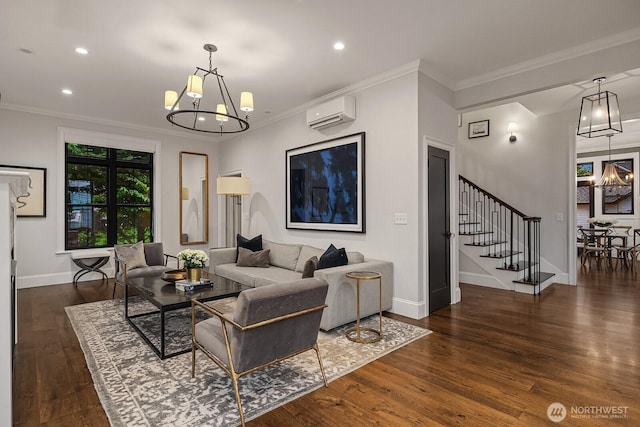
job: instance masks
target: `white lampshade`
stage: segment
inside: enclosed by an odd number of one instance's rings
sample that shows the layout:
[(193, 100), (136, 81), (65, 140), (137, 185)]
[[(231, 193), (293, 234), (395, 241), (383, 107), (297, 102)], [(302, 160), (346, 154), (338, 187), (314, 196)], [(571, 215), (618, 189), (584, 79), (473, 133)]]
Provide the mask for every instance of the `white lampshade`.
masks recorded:
[(517, 131), (517, 124), (514, 122), (509, 122), (507, 131), (512, 133)]
[(217, 177), (217, 194), (222, 195), (246, 195), (250, 194), (250, 182), (249, 178), (241, 177)]
[[(216, 112), (218, 113), (227, 114), (227, 109), (225, 104), (217, 104)], [(216, 120), (223, 122), (225, 122), (229, 120), (228, 116), (222, 115), (216, 115)]]
[[(176, 104), (177, 98), (178, 100), (178, 95), (176, 91), (171, 90), (167, 90), (166, 92), (165, 90), (165, 109), (170, 110), (178, 110), (179, 108), (179, 104)], [(175, 103), (175, 109), (174, 107), (173, 109), (174, 105)]]
[(252, 93), (250, 92), (242, 92), (241, 95), (240, 109), (246, 112), (250, 112), (254, 110), (253, 97)]
[(201, 98), (203, 93), (203, 82), (201, 77), (197, 75), (189, 75), (186, 90), (187, 95), (193, 98)]

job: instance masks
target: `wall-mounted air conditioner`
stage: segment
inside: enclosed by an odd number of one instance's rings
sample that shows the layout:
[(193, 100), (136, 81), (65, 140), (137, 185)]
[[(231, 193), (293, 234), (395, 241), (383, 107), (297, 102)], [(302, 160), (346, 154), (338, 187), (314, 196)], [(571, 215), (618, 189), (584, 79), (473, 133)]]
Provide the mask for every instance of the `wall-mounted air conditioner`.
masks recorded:
[(355, 120), (355, 98), (352, 96), (344, 96), (326, 102), (313, 107), (307, 110), (307, 123), (310, 128), (315, 129), (320, 129), (346, 122)]

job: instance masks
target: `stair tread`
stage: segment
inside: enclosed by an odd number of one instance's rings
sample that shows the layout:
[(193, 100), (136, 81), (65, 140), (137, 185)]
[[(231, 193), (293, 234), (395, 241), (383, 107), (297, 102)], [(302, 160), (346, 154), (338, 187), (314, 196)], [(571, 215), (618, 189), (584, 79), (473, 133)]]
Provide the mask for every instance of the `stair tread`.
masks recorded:
[(522, 271), (529, 267), (538, 264), (530, 261), (524, 262), (526, 261), (518, 261), (512, 268), (511, 266), (503, 267), (497, 267), (498, 270), (511, 271), (517, 272)]
[(503, 241), (489, 240), (491, 241), (487, 241), (472, 243), (466, 243), (463, 245), (468, 246), (472, 246), (483, 247), (496, 245), (500, 244), (507, 243), (507, 241)]
[(480, 257), (493, 258), (498, 258), (496, 259), (502, 258), (506, 258), (512, 255), (516, 255), (521, 253), (521, 251), (512, 251), (504, 250), (506, 251), (501, 251), (494, 254), (490, 254), (480, 255)]
[(545, 282), (547, 280), (555, 275), (554, 273), (542, 272), (540, 272), (540, 282), (530, 281), (523, 279), (515, 280), (512, 282), (517, 283), (534, 285), (538, 285)]
[(466, 232), (459, 232), (459, 235), (483, 235), (494, 234), (493, 232), (487, 231), (474, 231), (472, 232), (468, 231)]

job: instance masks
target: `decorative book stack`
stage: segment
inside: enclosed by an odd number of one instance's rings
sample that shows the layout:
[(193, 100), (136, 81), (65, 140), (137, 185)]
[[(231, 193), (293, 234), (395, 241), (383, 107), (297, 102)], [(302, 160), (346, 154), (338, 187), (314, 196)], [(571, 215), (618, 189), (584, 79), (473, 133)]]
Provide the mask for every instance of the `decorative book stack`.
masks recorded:
[(179, 280), (175, 282), (176, 290), (184, 292), (190, 292), (213, 287), (213, 282), (208, 279), (202, 279), (198, 281)]

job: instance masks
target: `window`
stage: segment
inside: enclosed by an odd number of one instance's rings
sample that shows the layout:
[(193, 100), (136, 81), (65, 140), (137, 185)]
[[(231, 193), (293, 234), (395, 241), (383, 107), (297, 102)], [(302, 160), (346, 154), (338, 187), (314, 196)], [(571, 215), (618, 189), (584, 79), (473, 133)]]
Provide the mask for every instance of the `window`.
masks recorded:
[[(612, 188), (603, 190), (602, 205), (602, 210), (603, 214), (627, 214), (632, 215), (634, 212), (634, 201), (633, 166), (633, 159), (615, 160), (615, 165), (617, 173), (623, 180), (630, 181), (632, 185)], [(602, 171), (605, 168), (607, 161), (602, 161)]]
[(115, 244), (134, 243), (141, 240), (147, 242), (153, 241), (153, 153), (65, 142), (65, 184), (66, 206), (65, 249), (70, 250), (74, 249), (110, 247)]

